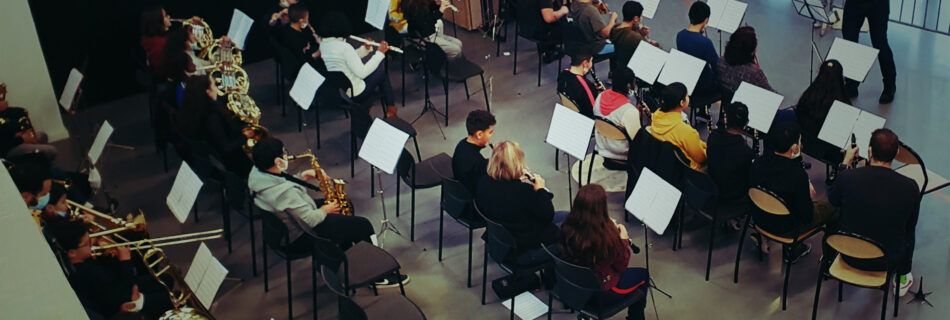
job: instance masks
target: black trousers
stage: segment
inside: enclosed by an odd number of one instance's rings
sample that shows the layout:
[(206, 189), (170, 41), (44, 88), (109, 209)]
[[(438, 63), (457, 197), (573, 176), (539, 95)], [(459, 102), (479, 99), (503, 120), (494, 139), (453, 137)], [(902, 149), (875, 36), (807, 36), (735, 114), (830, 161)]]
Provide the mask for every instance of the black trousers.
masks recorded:
[[(326, 216), (325, 220), (313, 228), (314, 233), (319, 236), (326, 238), (338, 245), (344, 251), (356, 243), (362, 241), (371, 242), (370, 236), (375, 233), (373, 226), (369, 220), (363, 217), (353, 216), (347, 216), (336, 214), (331, 214)], [(297, 252), (302, 252), (312, 250), (313, 246), (313, 239), (309, 236), (305, 234), (290, 244), (289, 250)]]
[[(847, 0), (844, 7), (844, 14), (842, 28), (843, 38), (850, 41), (858, 42), (860, 29), (866, 17), (868, 23), (872, 46), (880, 51), (878, 57), (884, 85), (884, 92), (896, 90), (896, 69), (892, 52), (888, 43), (887, 34), (889, 11), (889, 0)], [(858, 86), (858, 81), (848, 79), (847, 84), (854, 89)]]

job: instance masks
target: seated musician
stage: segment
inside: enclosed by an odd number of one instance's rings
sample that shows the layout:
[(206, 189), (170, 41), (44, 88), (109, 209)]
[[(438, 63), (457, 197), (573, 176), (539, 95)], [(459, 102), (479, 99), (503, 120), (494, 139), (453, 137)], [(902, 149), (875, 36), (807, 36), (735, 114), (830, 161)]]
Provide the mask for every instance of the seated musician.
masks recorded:
[(297, 60), (294, 65), (296, 66), (295, 70), (305, 63), (308, 63), (316, 69), (322, 72), (325, 68), (321, 60), (319, 59), (321, 55), (320, 46), (311, 29), (309, 21), (309, 11), (306, 5), (302, 3), (296, 3), (289, 6), (287, 10), (290, 23), (280, 27), (277, 32), (277, 38), (281, 45), (292, 53)]
[(709, 134), (707, 149), (707, 171), (718, 188), (719, 194), (719, 202), (733, 204), (737, 203), (748, 202), (749, 170), (755, 155), (753, 151), (747, 143), (742, 133), (749, 121), (749, 114), (748, 107), (740, 102), (733, 102), (725, 107), (725, 125)]
[(293, 5), (298, 3), (298, 0), (278, 0), (278, 5), (271, 8), (268, 12), (267, 19), (268, 17), (268, 25), (271, 27), (277, 27), (281, 26), (286, 25), (292, 21), (289, 15), (289, 7)]
[(184, 107), (176, 113), (176, 125), (180, 134), (185, 137), (196, 140), (205, 142), (213, 148), (214, 153), (227, 169), (241, 177), (247, 176), (253, 164), (242, 148), (254, 133), (224, 105), (227, 98), (218, 96), (215, 87), (210, 79), (204, 76), (192, 76), (187, 79), (182, 103)]
[[(313, 247), (313, 241), (310, 235), (314, 235), (328, 239), (344, 250), (361, 241), (371, 242), (370, 236), (375, 233), (372, 224), (364, 217), (339, 215), (339, 204), (316, 201), (308, 195), (307, 190), (309, 184), (304, 181), (316, 179), (316, 173), (312, 168), (304, 171), (295, 176), (286, 173), (289, 163), (284, 145), (279, 139), (268, 137), (258, 142), (252, 150), (254, 165), (248, 177), (248, 187), (254, 195), (254, 203), (260, 208), (275, 215), (283, 221), (289, 232), (288, 250), (299, 252), (309, 252)], [(385, 279), (386, 283), (377, 283), (378, 287), (397, 286), (399, 281), (408, 282), (408, 276), (402, 274), (402, 279)]]
[(171, 26), (171, 21), (165, 10), (159, 6), (152, 6), (147, 8), (142, 12), (141, 19), (141, 36), (140, 45), (146, 51), (147, 59), (155, 80), (164, 81), (165, 76), (164, 55), (164, 51), (168, 38), (168, 31)]
[(838, 147), (817, 138), (834, 101), (849, 103), (850, 99), (846, 95), (842, 64), (832, 59), (822, 63), (814, 80), (802, 94), (795, 107), (793, 117), (802, 128), (803, 141), (805, 145), (803, 152), (827, 163), (835, 164), (841, 162), (842, 156)]
[(568, 15), (569, 11), (567, 6), (561, 5), (562, 1), (558, 0), (524, 0), (517, 2), (517, 12), (524, 12), (524, 14), (519, 14), (518, 20), (524, 18), (525, 21), (519, 23), (519, 33), (530, 36), (533, 39), (539, 41), (539, 50), (542, 55), (542, 62), (549, 63), (563, 57), (563, 52), (556, 46), (562, 41), (561, 28), (558, 21)]
[(11, 158), (21, 155), (31, 153), (39, 153), (45, 156), (51, 160), (55, 158), (58, 152), (55, 146), (48, 144), (48, 138), (45, 132), (35, 130), (30, 119), (27, 111), (23, 108), (10, 106), (9, 101), (6, 100), (7, 92), (6, 83), (0, 83), (0, 157)]
[(476, 191), (477, 182), (487, 173), (488, 160), (481, 155), (480, 151), (488, 145), (495, 130), (496, 121), (494, 115), (487, 111), (483, 110), (473, 110), (468, 115), (466, 119), (466, 128), (468, 133), (467, 137), (458, 142), (452, 157), (452, 167), (455, 179), (461, 182), (468, 190), (473, 195)]
[(691, 6), (688, 13), (690, 24), (686, 29), (680, 31), (676, 37), (676, 45), (678, 50), (705, 61), (705, 66), (697, 83), (693, 93), (691, 95), (695, 98), (703, 98), (712, 96), (718, 93), (719, 87), (716, 82), (718, 76), (717, 69), (719, 56), (711, 40), (705, 36), (705, 28), (708, 23), (710, 14), (710, 8), (705, 2), (695, 1)]
[[(627, 268), (631, 255), (630, 240), (625, 227), (612, 220), (608, 214), (607, 195), (603, 187), (596, 184), (587, 184), (580, 188), (574, 202), (572, 209), (560, 229), (558, 237), (558, 247), (562, 258), (571, 263), (592, 269), (600, 282), (602, 291), (594, 293), (596, 299), (602, 305), (609, 305), (624, 300), (627, 295), (639, 290), (643, 292), (647, 289), (649, 277), (646, 268)], [(646, 306), (646, 294), (643, 297), (628, 307), (626, 320), (644, 319), (644, 310)]]
[(571, 65), (569, 69), (562, 70), (558, 75), (557, 84), (557, 91), (564, 94), (576, 104), (581, 114), (589, 117), (593, 117), (593, 106), (595, 102), (595, 98), (598, 94), (599, 90), (586, 76), (593, 65), (593, 59), (590, 55), (578, 54), (571, 56)]
[(623, 21), (611, 30), (609, 38), (615, 47), (617, 55), (616, 61), (622, 68), (629, 61), (636, 50), (641, 41), (647, 41), (655, 46), (659, 46), (656, 41), (648, 39), (650, 28), (641, 24), (643, 7), (638, 1), (626, 1), (622, 7)]
[(400, 6), (403, 13), (408, 24), (408, 33), (437, 45), (444, 51), (448, 60), (453, 60), (459, 58), (462, 54), (462, 42), (455, 37), (449, 36), (444, 33), (444, 25), (441, 19), (445, 11), (449, 10), (450, 0), (402, 0)]
[[(860, 168), (843, 170), (829, 190), (829, 200), (831, 204), (839, 206), (841, 211), (840, 229), (868, 237), (880, 243), (886, 252), (886, 261), (855, 259), (847, 259), (848, 264), (863, 270), (891, 271), (900, 276), (899, 296), (905, 295), (914, 282), (911, 271), (919, 209), (921, 200), (919, 187), (915, 181), (898, 173), (891, 169), (892, 162), (898, 152), (900, 142), (896, 134), (887, 128), (875, 130), (872, 134), (868, 148), (868, 165)], [(847, 150), (842, 167), (849, 167), (858, 150)], [(884, 261), (887, 267), (892, 270), (884, 270)]]
[(85, 307), (94, 311), (104, 317), (109, 318), (120, 314), (133, 312), (150, 319), (156, 319), (172, 307), (168, 293), (149, 276), (136, 278), (130, 250), (127, 246), (116, 247), (105, 254), (112, 254), (113, 261), (104, 255), (94, 259), (92, 249), (94, 242), (90, 237), (87, 225), (81, 220), (52, 225), (52, 232), (68, 258), (69, 266), (68, 280)]
[(565, 45), (568, 54), (573, 55), (579, 54), (600, 55), (609, 54), (614, 52), (614, 45), (606, 42), (612, 30), (615, 26), (616, 22), (618, 16), (616, 12), (610, 12), (608, 20), (605, 22), (603, 16), (607, 10), (607, 4), (598, 0), (596, 7), (591, 0), (576, 0), (572, 2), (568, 15), (573, 21), (574, 28), (571, 28), (566, 31), (575, 33), (571, 35), (565, 35)]
[(545, 181), (540, 175), (527, 173), (524, 154), (518, 142), (504, 141), (495, 147), (489, 160), (487, 168), (487, 175), (481, 177), (478, 183), (475, 198), (478, 208), (485, 217), (502, 225), (516, 237), (518, 251), (513, 253), (512, 257), (519, 257), (519, 264), (533, 265), (540, 261), (546, 261), (546, 254), (540, 249), (539, 244), (549, 245), (555, 243), (558, 228), (564, 220), (568, 212), (554, 210), (552, 199), (554, 195), (545, 188)]
[(662, 92), (662, 99), (660, 109), (652, 115), (652, 135), (660, 141), (667, 141), (678, 147), (690, 161), (690, 167), (695, 170), (702, 170), (707, 157), (706, 151), (707, 147), (706, 143), (702, 141), (696, 129), (683, 121), (683, 111), (689, 107), (690, 99), (684, 84), (676, 82), (665, 87)]
[(177, 84), (184, 82), (188, 76), (198, 73), (197, 66), (192, 58), (192, 47), (195, 41), (190, 27), (185, 27), (169, 34), (167, 42), (164, 49), (164, 63), (165, 69), (164, 74), (172, 83)]
[(741, 82), (746, 82), (767, 90), (774, 91), (759, 65), (756, 53), (757, 41), (754, 27), (748, 26), (739, 27), (731, 36), (726, 45), (723, 56), (719, 60), (717, 66), (719, 81), (723, 89), (733, 92), (737, 90)]
[[(604, 118), (624, 129), (632, 140), (641, 127), (639, 110), (633, 105), (638, 102), (632, 96), (636, 86), (636, 79), (632, 71), (628, 68), (622, 68), (614, 71), (611, 75), (612, 88), (601, 93), (596, 99), (593, 112), (595, 116)], [(613, 140), (605, 138), (595, 131), (596, 142), (595, 146), (599, 154), (607, 158), (619, 160), (626, 160), (629, 147), (628, 140)]]
[(10, 159), (7, 169), (22, 198), (30, 210), (43, 210), (50, 202), (50, 192), (52, 185), (52, 181), (50, 177), (51, 167), (50, 161), (44, 157), (38, 154), (29, 154)]
[[(774, 193), (784, 200), (791, 214), (783, 216), (769, 214), (757, 209), (753, 215), (756, 225), (773, 234), (784, 237), (793, 237), (797, 234), (812, 229), (817, 226), (828, 225), (832, 230), (838, 219), (838, 211), (825, 201), (816, 201), (816, 192), (798, 158), (802, 151), (801, 131), (797, 124), (784, 122), (773, 124), (764, 142), (775, 152), (765, 154), (756, 159), (750, 167), (749, 186), (760, 186)], [(794, 263), (810, 252), (811, 248), (806, 244), (800, 243), (794, 247), (788, 246), (783, 255), (786, 262)]]
[(371, 54), (373, 46), (367, 44), (356, 48), (346, 42), (347, 38), (353, 34), (350, 22), (342, 12), (334, 11), (325, 14), (319, 27), (318, 34), (324, 38), (320, 48), (323, 52), (321, 57), (325, 64), (328, 71), (335, 72), (342, 72), (349, 80), (352, 87), (346, 94), (358, 101), (370, 96), (374, 92), (378, 92), (382, 97), (385, 108), (386, 117), (393, 117), (397, 115), (394, 96), (388, 75), (381, 65), (389, 48), (387, 41), (382, 41), (375, 53)]

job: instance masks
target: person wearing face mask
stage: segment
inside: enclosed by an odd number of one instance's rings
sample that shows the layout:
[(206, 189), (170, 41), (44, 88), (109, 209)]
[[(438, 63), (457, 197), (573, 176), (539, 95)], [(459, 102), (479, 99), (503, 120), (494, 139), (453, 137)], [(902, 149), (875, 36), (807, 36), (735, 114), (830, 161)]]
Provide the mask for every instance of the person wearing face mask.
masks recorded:
[[(800, 157), (802, 148), (800, 126), (791, 122), (781, 122), (773, 124), (764, 142), (774, 151), (759, 157), (752, 164), (749, 175), (749, 186), (760, 186), (774, 193), (785, 201), (791, 214), (782, 216), (769, 214), (756, 209), (753, 218), (757, 226), (773, 234), (783, 237), (793, 237), (801, 231), (806, 231), (821, 225), (827, 225), (829, 230), (833, 230), (838, 220), (838, 211), (826, 201), (817, 201), (814, 187), (809, 180), (807, 173), (796, 158)], [(810, 252), (811, 248), (806, 244), (800, 243), (795, 246), (787, 246), (783, 256), (786, 262), (793, 263)]]
[(308, 63), (319, 71), (326, 71), (323, 63), (319, 58), (321, 57), (320, 44), (321, 39), (317, 39), (314, 35), (309, 20), (310, 15), (307, 6), (302, 3), (294, 3), (287, 8), (289, 23), (279, 28), (277, 32), (276, 37), (280, 45), (286, 49), (297, 59), (294, 65), (296, 70), (305, 63)]
[(34, 211), (44, 209), (49, 202), (52, 183), (50, 176), (51, 168), (51, 163), (47, 158), (39, 154), (34, 153), (24, 155), (14, 158), (7, 159), (12, 163), (6, 167), (12, 179), (20, 192), (21, 196), (29, 209)]
[(580, 113), (588, 117), (593, 117), (593, 107), (595, 99), (599, 92), (596, 86), (586, 76), (593, 65), (593, 57), (587, 54), (577, 54), (571, 56), (571, 67), (561, 71), (558, 76), (557, 87), (557, 91), (565, 95), (577, 104)]
[(679, 82), (675, 82), (663, 88), (661, 105), (659, 110), (652, 115), (652, 135), (660, 141), (667, 141), (678, 147), (689, 160), (691, 169), (703, 171), (707, 156), (707, 144), (700, 137), (697, 130), (684, 121), (684, 110), (690, 106), (690, 100), (685, 85)]
[(271, 27), (277, 27), (285, 25), (291, 22), (289, 14), (289, 7), (299, 2), (296, 0), (279, 0), (278, 5), (269, 10), (267, 17), (268, 21), (268, 25)]
[[(636, 87), (636, 79), (633, 72), (628, 68), (614, 70), (611, 76), (612, 88), (601, 93), (597, 98), (594, 104), (593, 114), (621, 127), (628, 135), (632, 139), (641, 127), (639, 113), (634, 104), (639, 104), (632, 95)], [(616, 140), (608, 139), (595, 130), (596, 143), (595, 147), (599, 155), (608, 158), (618, 160), (626, 160), (629, 147), (627, 140)]]
[(219, 99), (211, 80), (207, 77), (201, 76), (191, 76), (186, 81), (184, 94), (182, 102), (183, 108), (176, 113), (175, 124), (180, 134), (187, 138), (205, 142), (213, 148), (212, 155), (219, 159), (227, 170), (241, 177), (247, 176), (253, 164), (242, 149), (248, 138), (255, 134), (229, 110), (224, 105), (226, 98)]

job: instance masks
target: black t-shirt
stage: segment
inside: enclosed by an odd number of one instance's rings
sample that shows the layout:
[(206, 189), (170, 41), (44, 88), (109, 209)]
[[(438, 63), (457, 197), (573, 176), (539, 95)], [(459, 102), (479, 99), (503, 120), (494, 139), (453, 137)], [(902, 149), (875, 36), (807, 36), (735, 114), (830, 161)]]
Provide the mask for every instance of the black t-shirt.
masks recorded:
[(454, 173), (455, 179), (461, 182), (467, 188), (470, 193), (474, 194), (476, 190), (476, 185), (482, 175), (486, 175), (488, 161), (481, 155), (480, 151), (483, 147), (472, 144), (466, 141), (466, 139), (462, 139), (456, 146), (452, 159), (452, 168)]
[(74, 270), (69, 277), (69, 282), (80, 299), (86, 303), (91, 304), (85, 306), (106, 317), (110, 317), (118, 312), (123, 303), (131, 301), (132, 288), (135, 284), (134, 280), (133, 265), (130, 261), (119, 262), (115, 264), (108, 264), (96, 261), (89, 260), (85, 262), (73, 265)]
[(774, 154), (760, 156), (751, 166), (749, 177), (749, 183), (750, 187), (761, 186), (775, 193), (784, 200), (788, 207), (790, 215), (780, 216), (769, 214), (757, 209), (754, 217), (757, 225), (774, 234), (786, 234), (810, 223), (813, 219), (814, 207), (810, 193), (810, 185), (806, 171), (801, 166), (799, 161)]
[(530, 36), (535, 39), (538, 39), (539, 31), (553, 27), (544, 21), (540, 10), (547, 9), (551, 9), (555, 11), (559, 9), (561, 5), (559, 0), (520, 0), (517, 4), (517, 13), (519, 25), (519, 34)]
[(7, 152), (13, 148), (23, 143), (23, 139), (16, 136), (17, 133), (33, 128), (29, 119), (28, 114), (25, 109), (17, 107), (9, 107), (0, 112), (0, 156), (5, 156)]
[(422, 37), (427, 37), (435, 33), (435, 23), (444, 16), (439, 10), (439, 5), (432, 1), (428, 11), (415, 13), (406, 12), (404, 16), (408, 24), (408, 33)]
[(279, 29), (277, 38), (281, 45), (288, 50), (293, 56), (297, 58), (297, 66), (307, 63), (313, 64), (323, 59), (313, 59), (312, 54), (319, 50), (319, 45), (314, 38), (313, 34), (308, 28), (301, 31), (294, 30), (289, 24), (277, 28)]
[(707, 171), (717, 186), (719, 193), (719, 201), (726, 203), (736, 203), (747, 199), (749, 183), (749, 170), (755, 155), (742, 136), (728, 133), (722, 130), (716, 130), (710, 134), (707, 144)]
[(571, 73), (569, 69), (565, 69), (558, 74), (557, 92), (566, 94), (572, 101), (576, 103), (580, 113), (588, 117), (593, 117), (593, 103), (598, 93), (593, 83), (584, 76), (579, 77), (584, 81), (578, 80), (579, 76), (575, 74)]
[(542, 243), (549, 244), (555, 243), (558, 229), (553, 223), (554, 208), (552, 201), (553, 195), (543, 189), (534, 191), (533, 185), (516, 180), (510, 181), (495, 180), (485, 174), (480, 178), (475, 196), (476, 202), (480, 211), (488, 218), (504, 226), (516, 239), (518, 246), (518, 251), (512, 257), (533, 249), (537, 249)]

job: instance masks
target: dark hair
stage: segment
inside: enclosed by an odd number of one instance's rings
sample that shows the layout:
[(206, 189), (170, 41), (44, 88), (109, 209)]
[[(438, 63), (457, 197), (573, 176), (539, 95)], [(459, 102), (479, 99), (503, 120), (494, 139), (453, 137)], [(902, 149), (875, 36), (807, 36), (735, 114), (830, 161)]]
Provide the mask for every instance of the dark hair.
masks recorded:
[(875, 160), (883, 162), (891, 162), (897, 155), (900, 143), (898, 136), (893, 132), (886, 128), (881, 128), (874, 131), (873, 132), (870, 139), (869, 146), (872, 152), (871, 157)]
[(636, 17), (641, 16), (643, 11), (643, 6), (639, 2), (635, 1), (626, 1), (622, 7), (623, 21), (632, 21)]
[(488, 129), (492, 126), (496, 124), (496, 120), (493, 114), (487, 111), (483, 110), (473, 110), (467, 115), (465, 124), (469, 136), (473, 136), (478, 131), (483, 131)]
[(608, 260), (614, 257), (622, 255), (622, 251), (626, 249), (619, 235), (619, 230), (609, 217), (606, 193), (603, 187), (597, 184), (589, 184), (580, 188), (579, 193), (575, 198), (573, 208), (561, 227), (559, 245), (563, 255), (573, 263), (583, 266), (590, 267), (596, 263)]
[(757, 45), (757, 40), (754, 27), (749, 26), (744, 26), (739, 28), (731, 35), (724, 52), (724, 58), (727, 63), (734, 66), (738, 65), (742, 65), (754, 62), (755, 52)]
[(320, 36), (325, 38), (330, 37), (346, 38), (353, 34), (352, 28), (348, 19), (342, 12), (336, 11), (331, 11), (324, 15), (317, 31)]
[(50, 160), (40, 153), (30, 153), (6, 159), (14, 164), (9, 170), (12, 179), (20, 192), (25, 192), (37, 195), (43, 191), (44, 182), (50, 178), (51, 166)]
[(276, 138), (270, 137), (266, 137), (256, 143), (252, 150), (252, 157), (255, 167), (262, 171), (267, 170), (274, 166), (274, 161), (275, 159), (283, 156), (284, 152), (284, 145), (282, 141)]
[(309, 10), (307, 6), (302, 2), (298, 2), (298, 3), (290, 5), (288, 8), (288, 17), (290, 22), (293, 23), (305, 18), (309, 14)]
[(191, 28), (187, 26), (179, 30), (170, 33), (164, 49), (165, 65), (166, 70), (165, 74), (174, 81), (184, 81), (187, 76), (186, 72), (194, 71), (195, 67), (186, 51), (189, 49), (186, 42), (190, 39)]
[(182, 108), (175, 114), (176, 126), (180, 132), (185, 136), (194, 139), (202, 139), (203, 131), (205, 124), (205, 119), (216, 114), (216, 113), (225, 119), (233, 117), (231, 113), (222, 106), (207, 95), (207, 91), (211, 85), (209, 78), (206, 76), (191, 76), (185, 79), (185, 87), (182, 100)]
[(726, 127), (729, 129), (742, 129), (748, 124), (749, 120), (749, 112), (748, 107), (744, 104), (740, 102), (732, 102), (731, 104), (727, 105), (725, 109), (725, 113)]
[(817, 119), (823, 121), (835, 100), (845, 102), (849, 101), (845, 94), (845, 82), (843, 74), (843, 67), (837, 60), (831, 59), (822, 63), (815, 79), (802, 94), (796, 106), (796, 114), (801, 118), (803, 115), (808, 118)]
[(662, 94), (662, 101), (660, 110), (664, 112), (668, 112), (673, 110), (679, 107), (681, 102), (686, 98), (687, 94), (687, 90), (684, 84), (678, 82), (674, 82), (663, 89)]
[(706, 3), (698, 1), (694, 1), (690, 8), (688, 12), (688, 16), (691, 24), (696, 25), (701, 23), (710, 16), (711, 12), (710, 7)]
[(571, 56), (571, 66), (579, 66), (584, 62), (590, 60), (593, 56), (589, 54), (578, 53), (576, 54)]
[(611, 90), (620, 94), (627, 95), (628, 91), (628, 88), (634, 88), (636, 84), (636, 79), (633, 71), (628, 68), (624, 67), (619, 69), (612, 72), (610, 77), (612, 84)]
[(423, 15), (432, 10), (431, 8), (435, 7), (433, 0), (401, 0), (399, 7), (402, 12), (405, 16), (412, 16)]
[(64, 251), (73, 250), (77, 249), (81, 241), (82, 237), (88, 233), (88, 228), (82, 220), (73, 220), (71, 221), (65, 221), (58, 223), (52, 224), (49, 226), (52, 232), (51, 232)]
[(160, 6), (149, 6), (142, 11), (140, 23), (141, 25), (141, 36), (146, 37), (163, 36), (166, 32), (164, 22), (165, 15), (163, 14), (164, 8)]
[(783, 153), (788, 151), (795, 144), (799, 143), (801, 136), (801, 128), (797, 123), (791, 122), (778, 122), (773, 125), (766, 136), (765, 141), (766, 145), (771, 147), (776, 152)]

